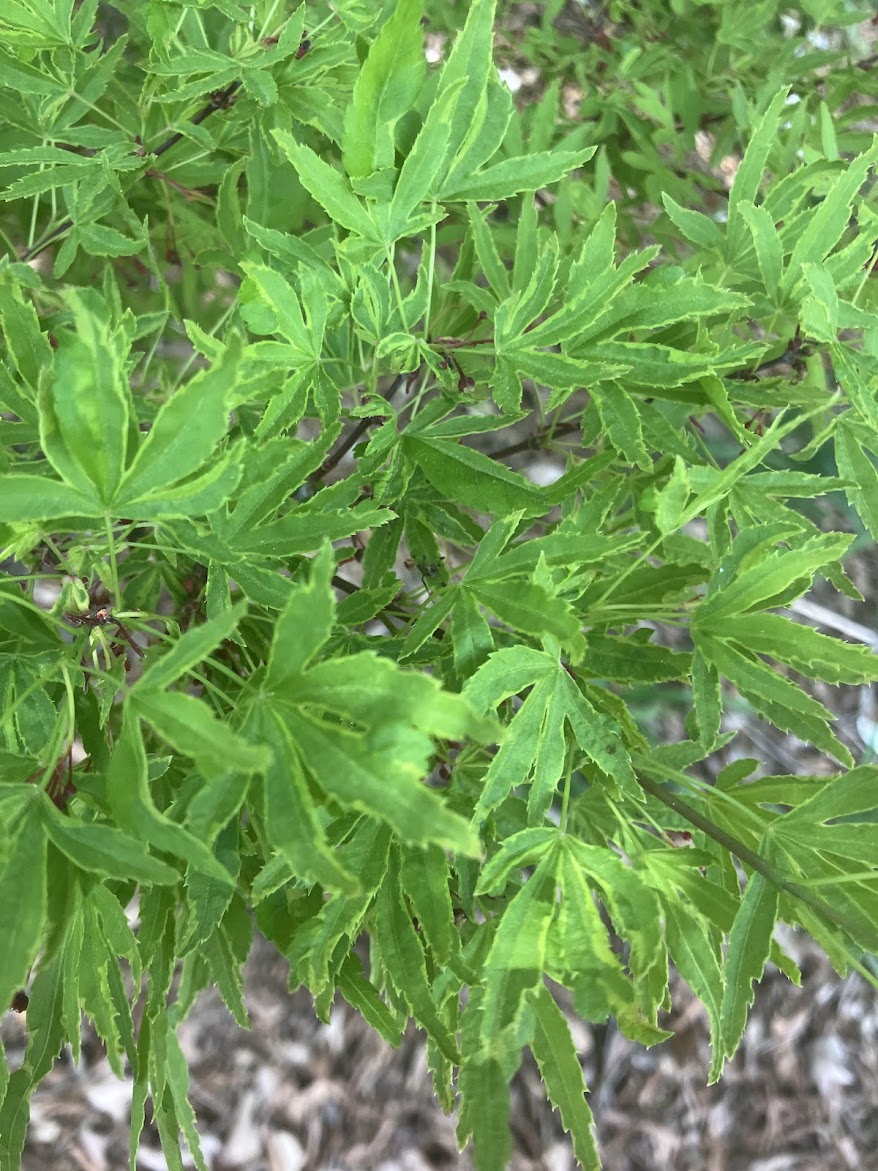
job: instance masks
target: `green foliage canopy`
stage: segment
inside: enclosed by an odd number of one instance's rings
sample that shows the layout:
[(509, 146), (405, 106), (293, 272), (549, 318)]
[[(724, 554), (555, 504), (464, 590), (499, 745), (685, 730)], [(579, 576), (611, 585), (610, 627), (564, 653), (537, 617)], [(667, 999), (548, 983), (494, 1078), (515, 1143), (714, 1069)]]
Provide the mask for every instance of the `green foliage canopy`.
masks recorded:
[[(581, 1067), (554, 989), (569, 988), (576, 1012), (648, 1045), (662, 1041), (672, 962), (710, 1014), (714, 1080), (736, 1049), (767, 961), (799, 978), (773, 933), (779, 920), (808, 930), (843, 972), (878, 951), (878, 769), (860, 762), (803, 680), (860, 685), (876, 678), (874, 653), (795, 623), (784, 611), (820, 578), (857, 597), (843, 566), (854, 534), (824, 531), (806, 502), (843, 492), (865, 533), (878, 537), (878, 307), (871, 275), (878, 232), (874, 192), (876, 72), (858, 69), (843, 41), (848, 5), (838, 2), (609, 5), (610, 25), (563, 32), (556, 1), (528, 28), (492, 1), (310, 5), (6, 0), (0, 15), (0, 234), (0, 433), (0, 689), (0, 1005), (29, 985), (28, 1054), (12, 1075), (0, 1060), (0, 1168), (19, 1167), (31, 1095), (65, 1042), (78, 1054), (82, 1011), (94, 1022), (116, 1071), (133, 1071), (132, 1169), (149, 1096), (169, 1166), (182, 1169), (181, 1136), (204, 1169), (176, 1027), (210, 983), (244, 1025), (241, 973), (255, 923), (290, 961), (290, 985), (310, 987), (322, 1018), (340, 993), (393, 1045), (411, 1018), (424, 1030), (434, 1085), (483, 1171), (500, 1171), (509, 1159), (508, 1085), (529, 1047), (583, 1168), (599, 1166)], [(736, 760), (709, 786), (698, 767), (727, 745), (722, 711), (736, 693), (759, 718), (823, 751), (841, 771), (826, 777), (757, 776), (758, 761)], [(659, 743), (638, 718), (637, 693), (684, 686), (691, 709), (683, 742)], [(538, 65), (541, 93), (518, 108), (495, 66), (494, 31), (508, 16), (520, 55)], [(520, 453), (543, 450), (554, 459), (554, 481), (537, 485)], [(451, 35), (441, 67), (425, 60), (424, 26)], [(730, 192), (713, 164), (726, 155), (738, 162)], [(819, 26), (837, 26), (836, 49), (813, 47)], [(564, 87), (579, 86), (579, 117), (564, 112)], [(712, 165), (698, 169), (696, 146), (708, 132)]]

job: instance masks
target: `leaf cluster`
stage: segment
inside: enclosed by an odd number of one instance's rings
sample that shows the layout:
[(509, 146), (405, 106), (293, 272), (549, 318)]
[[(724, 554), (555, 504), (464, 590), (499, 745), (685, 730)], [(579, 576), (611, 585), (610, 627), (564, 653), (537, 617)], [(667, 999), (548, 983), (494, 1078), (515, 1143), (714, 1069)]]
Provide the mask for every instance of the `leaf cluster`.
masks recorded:
[[(247, 1024), (241, 974), (256, 926), (289, 961), (290, 987), (307, 986), (323, 1020), (340, 995), (393, 1045), (411, 1019), (423, 1030), (436, 1092), (483, 1171), (501, 1171), (510, 1155), (508, 1086), (529, 1049), (583, 1168), (600, 1165), (580, 1062), (561, 1003), (648, 1046), (665, 1040), (672, 964), (704, 1003), (711, 1022), (713, 1080), (736, 1050), (765, 964), (799, 975), (774, 933), (780, 920), (811, 933), (843, 973), (878, 952), (876, 766), (859, 760), (812, 685), (866, 685), (877, 677), (873, 651), (805, 627), (789, 610), (816, 582), (859, 600), (845, 567), (857, 531), (878, 538), (878, 314), (873, 140), (865, 131), (878, 89), (839, 31), (832, 50), (802, 50), (814, 25), (844, 25), (843, 3), (784, 4), (614, 3), (584, 43), (555, 1), (529, 26), (493, 2), (256, 4), (7, 0), (0, 14), (2, 261), (0, 265), (0, 805), (0, 1005), (28, 986), (28, 1054), (12, 1074), (0, 1060), (0, 1167), (19, 1167), (31, 1095), (66, 1043), (78, 1055), (82, 1012), (93, 1021), (115, 1070), (133, 1073), (132, 1169), (149, 1100), (170, 1168), (183, 1168), (181, 1138), (204, 1169), (177, 1028), (203, 989), (214, 984), (238, 1023)], [(739, 705), (833, 760), (823, 777), (765, 776), (759, 761), (729, 756), (724, 711)], [(686, 695), (686, 739), (669, 742), (641, 717), (644, 692), (661, 704), (674, 688)], [(535, 61), (543, 89), (518, 105), (496, 66)], [(849, 504), (847, 532), (830, 531), (815, 505), (830, 495)], [(694, 151), (707, 134), (710, 159), (735, 158), (731, 189)], [(440, 66), (424, 55), (425, 27), (446, 44)], [(563, 94), (578, 82), (581, 104), (572, 118)]]

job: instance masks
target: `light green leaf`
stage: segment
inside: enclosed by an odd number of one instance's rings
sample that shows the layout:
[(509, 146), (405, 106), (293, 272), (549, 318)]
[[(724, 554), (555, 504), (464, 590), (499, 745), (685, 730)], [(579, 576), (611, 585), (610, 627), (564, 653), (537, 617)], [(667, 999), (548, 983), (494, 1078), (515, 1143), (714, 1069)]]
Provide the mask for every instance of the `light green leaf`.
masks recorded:
[(483, 866), (476, 885), (477, 894), (496, 895), (502, 893), (513, 871), (520, 871), (522, 867), (535, 865), (543, 856), (557, 844), (559, 835), (556, 827), (532, 827), (513, 834), (501, 842), (498, 851)]
[[(119, 827), (157, 849), (181, 858), (195, 869), (228, 885), (234, 885), (234, 879), (205, 845), (159, 811), (153, 802), (147, 778), (147, 762), (137, 717), (132, 706), (126, 705), (123, 717), (123, 730), (116, 743), (107, 772), (107, 793), (110, 809)], [(179, 696), (196, 703), (191, 697)]]
[(39, 386), (41, 372), (52, 364), (53, 352), (47, 337), (40, 327), (39, 318), (33, 306), (8, 276), (0, 280), (0, 324), (3, 330), (5, 353), (31, 392), (31, 399), (35, 396)]
[[(786, 827), (797, 822), (813, 827), (819, 822), (850, 817), (857, 814), (871, 812), (878, 806), (878, 768), (873, 765), (863, 765), (852, 769), (845, 774), (827, 779), (820, 784), (819, 791), (810, 796), (801, 784), (797, 785), (797, 796), (795, 801), (779, 800), (780, 804), (796, 804), (796, 808), (784, 817), (780, 825)], [(836, 827), (843, 831), (851, 822)], [(779, 778), (783, 782), (792, 778)]]
[(115, 229), (107, 225), (95, 223), (78, 225), (79, 238), (82, 246), (90, 255), (113, 257), (135, 255), (142, 249), (143, 245), (141, 241), (132, 239)]
[(436, 845), (422, 848), (407, 846), (401, 850), (400, 879), (431, 951), (439, 965), (447, 964), (455, 948), (454, 918), (449, 886), (450, 878), (448, 862), (444, 852)]
[[(198, 1171), (209, 1171), (201, 1150), (194, 1110), (189, 1100), (189, 1067), (176, 1033), (169, 1029), (166, 1035), (165, 1067), (176, 1123), (183, 1132), (187, 1146)], [(169, 1127), (171, 1133), (166, 1137), (162, 1135), (162, 1145), (166, 1152), (168, 1142), (177, 1142), (176, 1127)], [(162, 1097), (162, 1106), (169, 1105), (168, 1094)]]
[(755, 204), (770, 153), (777, 140), (777, 130), (790, 88), (785, 86), (775, 96), (757, 125), (738, 168), (729, 197), (728, 226), (727, 231), (728, 257), (736, 257), (740, 252), (744, 241), (747, 224), (740, 210), (742, 203)]
[(146, 690), (138, 687), (130, 692), (130, 704), (175, 750), (193, 758), (208, 776), (221, 776), (231, 771), (251, 773), (262, 768), (268, 758), (267, 749), (250, 743), (231, 729), (227, 723), (214, 716), (205, 702), (181, 691)]
[(507, 299), (511, 293), (508, 272), (499, 254), (496, 241), (486, 222), (487, 211), (479, 208), (476, 203), (468, 203), (467, 210), (473, 242), (480, 265), (490, 288), (499, 300)]
[(334, 722), (325, 721), (284, 706), (287, 725), (303, 761), (319, 787), (343, 806), (372, 814), (387, 822), (404, 842), (426, 845), (432, 843), (471, 856), (479, 856), (481, 844), (464, 819), (452, 811), (437, 793), (423, 785), (432, 751), (432, 742), (425, 734), (391, 722), (375, 736), (366, 736), (352, 732)]
[(753, 873), (750, 877), (729, 934), (728, 951), (724, 973), (724, 983), (720, 1025), (722, 1034), (723, 1054), (726, 1058), (733, 1056), (743, 1035), (748, 1012), (754, 998), (753, 982), (761, 979), (771, 946), (774, 927), (776, 922), (779, 896), (778, 888), (759, 873)]
[(587, 1089), (580, 1060), (577, 1054), (567, 1021), (546, 987), (541, 984), (531, 997), (535, 1023), (533, 1038), (530, 1044), (549, 1098), (560, 1114), (563, 1128), (571, 1137), (575, 1157), (583, 1171), (599, 1171), (601, 1164), (595, 1143), (594, 1120), (586, 1099)]
[(853, 764), (850, 751), (829, 731), (833, 716), (824, 706), (806, 694), (794, 684), (756, 659), (751, 658), (720, 638), (701, 632), (696, 635), (696, 646), (715, 666), (718, 671), (737, 687), (762, 715), (783, 730), (792, 732), (806, 742), (811, 741), (815, 746), (832, 755), (849, 767)]
[(41, 813), (50, 841), (80, 869), (112, 879), (129, 878), (142, 883), (175, 884), (180, 880), (179, 872), (150, 855), (141, 841), (109, 825), (97, 823), (77, 822), (61, 814), (50, 801), (45, 801), (41, 806)]
[(50, 479), (46, 476), (15, 473), (0, 475), (0, 515), (5, 523), (49, 521), (64, 517), (97, 517), (103, 515), (104, 507), (96, 494), (87, 495), (66, 483)]
[(239, 374), (243, 345), (238, 334), (233, 336), (219, 361), (209, 370), (197, 375), (174, 393), (160, 409), (145, 439), (141, 444), (121, 485), (117, 508), (124, 511), (127, 504), (163, 491), (196, 472), (215, 451), (229, 427), (228, 402)]
[(678, 531), (680, 524), (680, 520), (691, 493), (691, 489), (686, 464), (680, 456), (676, 456), (673, 472), (665, 485), (658, 494), (655, 511), (657, 527), (661, 533), (666, 534)]
[(381, 168), (394, 164), (394, 130), (398, 121), (414, 107), (423, 82), (426, 67), (421, 22), (424, 0), (400, 0), (372, 44), (355, 82), (352, 97), (345, 112), (342, 146), (342, 157), (347, 174), (352, 177), (368, 176)]
[(519, 509), (526, 515), (542, 515), (547, 509), (540, 490), (521, 476), (476, 450), (457, 443), (407, 434), (402, 438), (402, 448), (417, 465), (431, 484), (452, 499), (470, 507), (500, 516)]
[[(720, 680), (716, 667), (697, 646), (692, 661), (693, 718), (698, 737), (705, 745), (712, 746), (720, 734), (722, 718), (722, 696)], [(686, 728), (693, 734), (691, 729)]]
[[(867, 356), (846, 345), (838, 343), (830, 345), (830, 352), (837, 377), (857, 415), (866, 424), (871, 428), (872, 436), (878, 431), (878, 405), (876, 397), (874, 370), (863, 364), (868, 360)], [(831, 302), (834, 288), (827, 295)], [(875, 442), (874, 438), (870, 437), (872, 448)], [(836, 296), (835, 301), (836, 310), (839, 306)], [(817, 279), (825, 279), (824, 273)], [(834, 342), (834, 333), (830, 340)]]
[(276, 330), (291, 346), (290, 366), (297, 365), (301, 362), (320, 359), (319, 348), (315, 351), (314, 342), (308, 331), (299, 297), (292, 285), (274, 268), (244, 260), (240, 266), (258, 293), (261, 305), (268, 309), (278, 323)]
[(619, 383), (591, 387), (591, 392), (608, 440), (623, 458), (646, 472), (652, 468), (652, 459), (643, 439), (640, 414), (634, 400)]
[(362, 203), (352, 191), (343, 176), (334, 168), (320, 158), (310, 147), (296, 141), (294, 137), (284, 130), (273, 130), (272, 135), (284, 154), (296, 169), (303, 186), (335, 223), (367, 240), (379, 242), (375, 225)]
[(335, 558), (331, 546), (325, 541), (320, 552), (311, 562), (309, 580), (305, 583), (297, 583), (292, 587), (287, 604), (276, 622), (269, 658), (266, 679), (266, 688), (282, 690), (289, 681), (303, 672), (329, 637), (335, 620), (335, 598), (330, 582), (335, 569)]
[(765, 289), (772, 303), (778, 304), (780, 285), (782, 280), (784, 251), (782, 242), (769, 211), (762, 205), (758, 206), (746, 201), (740, 201), (738, 210), (751, 232), (758, 265)]
[(437, 105), (449, 92), (458, 91), (445, 153), (440, 157), (448, 173), (456, 156), (465, 145), (494, 70), (492, 57), (496, 0), (477, 0), (469, 6), (464, 27), (457, 37), (442, 70), (436, 97)]
[(494, 321), (495, 344), (498, 349), (505, 348), (507, 340), (518, 338), (548, 307), (556, 284), (559, 258), (557, 241), (553, 238), (537, 259), (529, 280), (523, 290), (515, 293), (497, 309)]
[(442, 187), (449, 190), (467, 182), (497, 153), (504, 141), (514, 112), (514, 103), (509, 88), (489, 69), (485, 88), (479, 96), (468, 125), (466, 135), (449, 166), (442, 176)]
[(848, 535), (830, 533), (813, 538), (791, 550), (777, 549), (764, 555), (754, 564), (724, 584), (718, 574), (712, 581), (716, 583), (700, 606), (693, 620), (693, 629), (713, 629), (722, 636), (724, 619), (737, 614), (745, 614), (758, 608), (790, 602), (807, 591), (816, 571), (841, 558), (850, 543)]
[(162, 690), (185, 675), (210, 655), (213, 650), (225, 640), (231, 638), (247, 609), (247, 602), (240, 602), (224, 612), (186, 630), (165, 653), (151, 660), (132, 691)]
[(5, 866), (0, 876), (0, 1001), (4, 1010), (9, 1006), (16, 991), (26, 985), (31, 966), (39, 950), (45, 929), (47, 888), (46, 871), (46, 833), (34, 791), (33, 798), (6, 829), (12, 842), (6, 847)]
[(461, 1107), (457, 1135), (461, 1145), (471, 1135), (473, 1142), (476, 1168), (480, 1171), (507, 1171), (512, 1151), (508, 1079), (497, 1059), (490, 1058), (482, 1060), (465, 1062), (458, 1076), (458, 1086), (461, 1097)]
[(501, 915), (485, 964), (486, 970), (510, 970), (532, 972), (531, 984), (537, 984), (545, 967), (545, 953), (549, 930), (554, 916), (555, 874), (555, 861), (553, 853), (543, 857), (532, 874), (514, 895)]
[(225, 927), (221, 926), (212, 932), (202, 945), (203, 954), (210, 970), (211, 981), (218, 991), (233, 1018), (240, 1028), (245, 1029), (250, 1027), (250, 1020), (243, 994), (243, 983), (240, 963), (233, 954)]
[(298, 755), (281, 718), (273, 713), (265, 719), (265, 730), (272, 735), (273, 749), (270, 762), (264, 773), (265, 831), (270, 843), (287, 863), (295, 876), (318, 882), (325, 888), (347, 894), (356, 894), (359, 890), (359, 883), (338, 861), (327, 842), (314, 805)]
[(712, 1085), (720, 1075), (723, 1063), (723, 1039), (721, 1014), (724, 991), (724, 982), (719, 960), (719, 933), (710, 930), (698, 915), (683, 912), (681, 905), (675, 898), (662, 899), (665, 918), (665, 930), (668, 948), (675, 965), (683, 978), (707, 1009), (710, 1025), (712, 1053), (710, 1080)]
[(724, 244), (723, 232), (715, 221), (703, 213), (681, 207), (667, 192), (662, 192), (662, 202), (669, 217), (685, 238), (699, 247), (708, 250), (714, 249), (721, 250)]
[(830, 344), (835, 341), (839, 326), (839, 298), (834, 282), (824, 266), (809, 261), (802, 264), (802, 273), (805, 283), (810, 287), (811, 293), (802, 303), (799, 316), (804, 332), (809, 336)]
[(229, 543), (233, 551), (240, 554), (255, 554), (286, 559), (296, 554), (311, 553), (322, 545), (324, 540), (340, 540), (362, 530), (388, 523), (396, 516), (390, 510), (367, 501), (343, 511), (297, 508), (275, 522), (260, 525), (251, 530), (235, 533)]
[(75, 332), (59, 331), (57, 349), (54, 356), (54, 374), (51, 393), (41, 398), (41, 411), (51, 412), (51, 422), (45, 424), (65, 450), (68, 459), (77, 466), (81, 474), (74, 483), (82, 489), (85, 481), (92, 484), (99, 499), (106, 505), (112, 500), (118, 488), (126, 459), (131, 406), (124, 363), (126, 344), (97, 317), (100, 301), (92, 311), (93, 299), (71, 291), (66, 295), (74, 316)]
[(463, 85), (461, 81), (456, 87), (445, 90), (441, 97), (432, 105), (418, 136), (401, 167), (387, 214), (386, 243), (391, 243), (411, 230), (413, 213), (420, 203), (428, 198), (435, 190), (438, 178), (442, 172), (458, 97)]
[(438, 196), (445, 201), (501, 201), (523, 192), (533, 192), (557, 182), (570, 172), (589, 160), (595, 154), (596, 146), (570, 151), (558, 149), (517, 158), (505, 159), (479, 172), (458, 186), (441, 186)]
[(390, 864), (376, 901), (375, 935), (385, 960), (385, 971), (400, 995), (409, 1005), (415, 1018), (449, 1060), (459, 1065), (460, 1057), (454, 1039), (441, 1017), (429, 987), (424, 953), (408, 912), (403, 902), (399, 878), (399, 864), (395, 851), (391, 851)]
[(141, 521), (156, 520), (190, 519), (210, 514), (221, 508), (233, 495), (242, 476), (245, 445), (240, 441), (206, 466), (205, 471), (173, 485), (158, 488), (153, 492), (134, 500), (117, 501), (116, 506), (130, 517)]
[(848, 226), (852, 203), (865, 181), (869, 171), (878, 159), (878, 144), (874, 144), (871, 148), (846, 164), (825, 196), (811, 212), (803, 229), (796, 240), (782, 284), (784, 294), (791, 294), (803, 273), (806, 261), (818, 264), (823, 261), (841, 239)]
[(847, 643), (823, 635), (808, 627), (775, 614), (749, 614), (742, 617), (724, 617), (720, 625), (723, 637), (738, 642), (754, 651), (786, 663), (802, 674), (831, 683), (866, 683), (878, 678), (878, 658), (872, 649)]
[(345, 999), (382, 1038), (395, 1048), (401, 1043), (403, 1029), (398, 1020), (381, 999), (376, 988), (364, 977), (359, 957), (352, 952), (345, 959), (338, 977), (338, 991)]
[[(869, 456), (868, 451), (861, 442), (855, 429), (847, 425), (847, 420), (843, 417), (835, 431), (835, 450), (839, 472), (851, 485), (845, 488), (846, 496), (874, 540), (878, 540), (878, 471)], [(0, 501), (2, 501), (3, 482), (0, 478)]]
[(581, 619), (567, 600), (550, 594), (543, 587), (530, 582), (517, 581), (499, 582), (477, 580), (467, 584), (467, 589), (477, 601), (497, 615), (503, 622), (524, 633), (536, 636), (550, 634), (556, 637), (576, 663), (584, 653), (585, 645), (581, 630)]

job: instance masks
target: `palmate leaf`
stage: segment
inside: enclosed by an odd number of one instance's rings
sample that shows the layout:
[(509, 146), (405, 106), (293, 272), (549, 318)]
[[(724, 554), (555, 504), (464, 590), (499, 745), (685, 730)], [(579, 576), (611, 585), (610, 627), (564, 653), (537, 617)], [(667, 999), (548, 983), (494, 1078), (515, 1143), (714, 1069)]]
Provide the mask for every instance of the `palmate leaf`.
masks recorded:
[[(358, 936), (375, 895), (385, 878), (392, 835), (387, 825), (364, 816), (337, 852), (340, 863), (348, 872), (356, 874), (362, 892), (357, 896), (334, 895), (322, 903), (314, 916), (295, 932), (286, 949), (291, 966), (291, 985), (296, 982), (305, 983), (316, 994), (322, 995), (332, 988), (340, 970), (344, 954)], [(338, 946), (345, 940), (347, 947)]]
[(810, 216), (793, 249), (782, 283), (783, 292), (790, 293), (804, 273), (804, 265), (808, 262), (819, 264), (839, 242), (848, 226), (852, 202), (865, 181), (868, 173), (878, 159), (878, 143), (846, 164), (824, 198)]
[(522, 867), (535, 864), (557, 845), (558, 831), (553, 827), (531, 827), (517, 832), (502, 840), (496, 854), (487, 860), (481, 871), (476, 888), (477, 893), (494, 895), (502, 892), (513, 872), (519, 871)]
[(568, 850), (561, 850), (557, 873), (562, 899), (551, 929), (549, 971), (552, 959), (565, 980), (573, 984), (577, 1011), (587, 1019), (600, 1023), (604, 1022), (612, 1015), (618, 1018), (634, 1013), (636, 999), (634, 990), (626, 976), (621, 962), (611, 948), (608, 933), (585, 873)]
[(464, 596), (470, 594), (474, 601), (483, 605), (504, 622), (520, 632), (536, 636), (551, 635), (568, 651), (573, 662), (580, 662), (586, 646), (581, 631), (581, 620), (569, 602), (553, 594), (537, 583), (517, 581), (499, 582), (477, 580), (465, 585), (458, 593)]
[(515, 111), (513, 98), (509, 89), (496, 75), (493, 70), (489, 70), (486, 87), (479, 97), (468, 126), (466, 136), (456, 153), (447, 170), (441, 177), (443, 190), (450, 191), (465, 183), (496, 155), (504, 141)]
[(195, 760), (206, 778), (222, 777), (232, 771), (250, 775), (265, 765), (269, 755), (263, 746), (252, 744), (231, 729), (227, 722), (219, 721), (204, 702), (184, 692), (137, 689), (129, 697), (130, 710), (148, 722), (160, 736), (178, 752)]
[[(475, 857), (481, 852), (478, 837), (458, 814), (452, 812), (437, 794), (423, 785), (433, 750), (430, 737), (399, 722), (388, 722), (369, 736), (340, 729), (337, 720), (323, 720), (289, 708), (281, 700), (277, 710), (316, 783), (327, 795), (345, 807), (362, 811), (386, 820), (402, 841), (421, 844), (432, 843)], [(361, 676), (361, 686), (369, 689), (369, 676), (365, 671)]]
[(64, 974), (62, 953), (59, 948), (41, 965), (29, 993), (30, 1001), (28, 1008), (28, 1044), (23, 1065), (10, 1076), (0, 1112), (0, 1167), (19, 1168), (30, 1116), (29, 1099), (34, 1089), (54, 1065), (65, 1038), (62, 1016), (58, 1010), (63, 998)]
[[(540, 979), (540, 974), (545, 967), (545, 956), (548, 937), (554, 914), (556, 850), (552, 850), (541, 859), (533, 873), (514, 895), (500, 917), (485, 964), (489, 974), (486, 986), (484, 1011), (486, 1015), (493, 1011), (491, 1003), (495, 993), (490, 972), (511, 970), (521, 973), (529, 973), (528, 979), (534, 984)], [(495, 1012), (498, 1018), (508, 1012), (508, 1006)], [(485, 1037), (491, 1037), (491, 1030), (485, 1030)]]
[[(476, 0), (469, 8), (465, 24), (455, 41), (441, 74), (436, 100), (438, 105), (451, 92), (457, 91), (446, 147), (440, 156), (443, 166), (437, 169), (437, 173), (450, 174), (454, 159), (466, 145), (494, 71), (492, 52), (496, 0)], [(500, 136), (487, 144), (488, 157), (499, 147), (502, 136), (502, 130)]]
[(88, 494), (80, 491), (66, 482), (52, 479), (47, 476), (18, 473), (0, 474), (0, 515), (5, 523), (50, 521), (61, 518), (100, 517), (104, 512), (104, 505), (94, 491)]
[(404, 847), (401, 853), (400, 879), (428, 945), (437, 962), (442, 965), (447, 964), (458, 942), (454, 929), (454, 917), (449, 885), (450, 877), (447, 856), (438, 846), (431, 845), (426, 847)]
[(741, 213), (743, 204), (756, 204), (766, 165), (772, 148), (777, 142), (777, 129), (789, 91), (784, 87), (774, 97), (756, 127), (737, 170), (729, 197), (727, 236), (727, 256), (730, 260), (738, 255), (746, 239), (747, 221)]
[(575, 865), (597, 890), (617, 930), (631, 944), (627, 964), (632, 975), (642, 1017), (635, 1022), (626, 1014), (624, 1024), (649, 1045), (658, 1039), (656, 1016), (664, 998), (668, 979), (668, 963), (667, 950), (661, 934), (659, 903), (646, 875), (638, 869), (625, 865), (613, 851), (570, 839), (562, 844)]
[(52, 350), (46, 335), (41, 329), (37, 313), (18, 287), (7, 275), (0, 278), (0, 317), (6, 354), (28, 390), (28, 396), (22, 396), (25, 402), (31, 400), (33, 411), (42, 371), (48, 368), (52, 361)]
[(567, 752), (563, 726), (567, 723), (581, 752), (612, 780), (627, 788), (634, 783), (630, 760), (619, 729), (608, 717), (593, 707), (555, 656), (521, 647), (495, 652), (465, 685), (464, 694), (480, 711), (492, 710), (504, 699), (529, 687), (533, 688), (509, 723), (507, 735), (487, 771), (473, 815), (476, 824), (508, 797), (514, 786), (529, 783), (528, 809), (531, 823), (539, 825), (548, 810), (563, 772)]
[(766, 778), (760, 785), (772, 784), (773, 788), (759, 794), (762, 800), (776, 798), (783, 804), (795, 802), (795, 808), (773, 822), (770, 828), (771, 837), (788, 855), (796, 858), (805, 874), (809, 874), (806, 861), (809, 852), (819, 855), (833, 855), (836, 861), (845, 859), (874, 868), (878, 847), (878, 828), (871, 818), (878, 805), (876, 790), (876, 769), (872, 766), (861, 766), (820, 786), (817, 794), (792, 778)]
[(139, 691), (162, 690), (188, 673), (206, 658), (226, 639), (230, 638), (246, 611), (246, 603), (238, 603), (236, 606), (189, 629), (180, 636), (173, 646), (156, 660), (151, 661), (137, 682), (136, 687)]
[(344, 869), (326, 841), (296, 748), (278, 712), (265, 713), (263, 720), (268, 741), (274, 745), (271, 762), (264, 771), (265, 832), (271, 844), (287, 862), (293, 874), (321, 884), (324, 888), (348, 894), (358, 894), (359, 887), (356, 877)]
[(402, 1039), (402, 1029), (399, 1022), (380, 997), (376, 988), (362, 975), (362, 966), (356, 954), (351, 954), (346, 959), (339, 974), (338, 990), (348, 1003), (361, 1014), (370, 1026), (376, 1030), (382, 1038), (394, 1047), (398, 1046)]
[(230, 550), (239, 555), (252, 554), (275, 558), (286, 558), (296, 554), (310, 553), (321, 545), (323, 539), (338, 540), (351, 536), (355, 532), (388, 523), (394, 519), (396, 514), (381, 506), (366, 502), (344, 510), (320, 507), (323, 503), (317, 496), (314, 508), (298, 507), (275, 522), (233, 533), (229, 541)]
[(418, 673), (401, 671), (396, 665), (369, 652), (347, 657), (341, 656), (310, 666), (333, 626), (336, 602), (329, 582), (334, 560), (328, 545), (315, 561), (309, 583), (293, 590), (279, 622), (270, 654), (266, 684), (269, 690), (261, 695), (281, 722), (314, 781), (325, 794), (346, 807), (367, 812), (388, 822), (405, 842), (424, 845), (432, 843), (473, 855), (480, 853), (478, 839), (461, 816), (451, 811), (440, 796), (423, 784), (434, 749), (432, 737), (488, 739), (493, 734), (491, 723), (480, 718), (463, 698), (444, 691), (435, 680)]
[(77, 822), (64, 815), (46, 798), (41, 804), (40, 814), (50, 841), (80, 869), (112, 879), (124, 877), (146, 883), (176, 884), (180, 877), (178, 871), (150, 855), (141, 841), (111, 826), (98, 823)]
[[(289, 366), (320, 359), (320, 340), (312, 337), (307, 327), (301, 302), (295, 290), (282, 274), (269, 266), (246, 261), (240, 264), (250, 284), (245, 286), (245, 292), (252, 289), (259, 298), (259, 309), (274, 317), (277, 331), (290, 346)], [(254, 321), (254, 332), (267, 332), (264, 328), (256, 329)], [(250, 352), (255, 353), (252, 346)]]
[[(865, 445), (857, 429), (850, 425), (847, 415), (840, 422), (835, 432), (835, 451), (839, 471), (849, 483), (844, 490), (850, 504), (854, 508), (873, 539), (878, 540), (878, 472), (869, 455), (871, 448)], [(874, 448), (877, 441), (866, 431)]]
[(494, 318), (494, 342), (498, 351), (504, 348), (506, 340), (518, 338), (533, 321), (545, 311), (551, 300), (556, 284), (559, 258), (557, 242), (552, 240), (539, 256), (525, 288), (515, 292), (497, 308)]

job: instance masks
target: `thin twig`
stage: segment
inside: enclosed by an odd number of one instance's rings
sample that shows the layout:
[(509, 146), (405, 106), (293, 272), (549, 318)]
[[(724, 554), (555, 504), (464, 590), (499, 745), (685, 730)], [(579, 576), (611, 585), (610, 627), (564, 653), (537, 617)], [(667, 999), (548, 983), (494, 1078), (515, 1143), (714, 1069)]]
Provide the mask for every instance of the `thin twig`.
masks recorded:
[[(321, 465), (313, 474), (309, 480), (313, 484), (324, 478), (331, 472), (358, 441), (372, 424), (383, 419), (383, 416), (369, 416), (359, 420), (348, 435), (342, 438), (338, 445), (326, 458)], [(398, 390), (407, 382), (411, 381), (420, 371), (414, 373), (402, 374), (397, 377), (391, 385), (381, 396), (385, 401), (390, 402)]]
[(573, 421), (559, 423), (553, 430), (550, 426), (538, 431), (526, 439), (498, 450), (491, 453), (492, 459), (501, 459), (520, 452), (540, 448), (545, 440), (570, 433), (578, 429), (579, 424)]
[[(663, 785), (639, 774), (636, 779), (641, 787), (669, 808), (681, 815), (691, 824), (738, 858), (742, 862), (761, 875), (775, 887), (801, 902), (847, 934), (851, 940), (863, 945), (863, 926), (852, 919), (848, 914), (815, 895), (811, 890), (785, 875), (760, 855), (717, 825)], [(878, 933), (864, 944), (869, 950), (878, 951)]]

